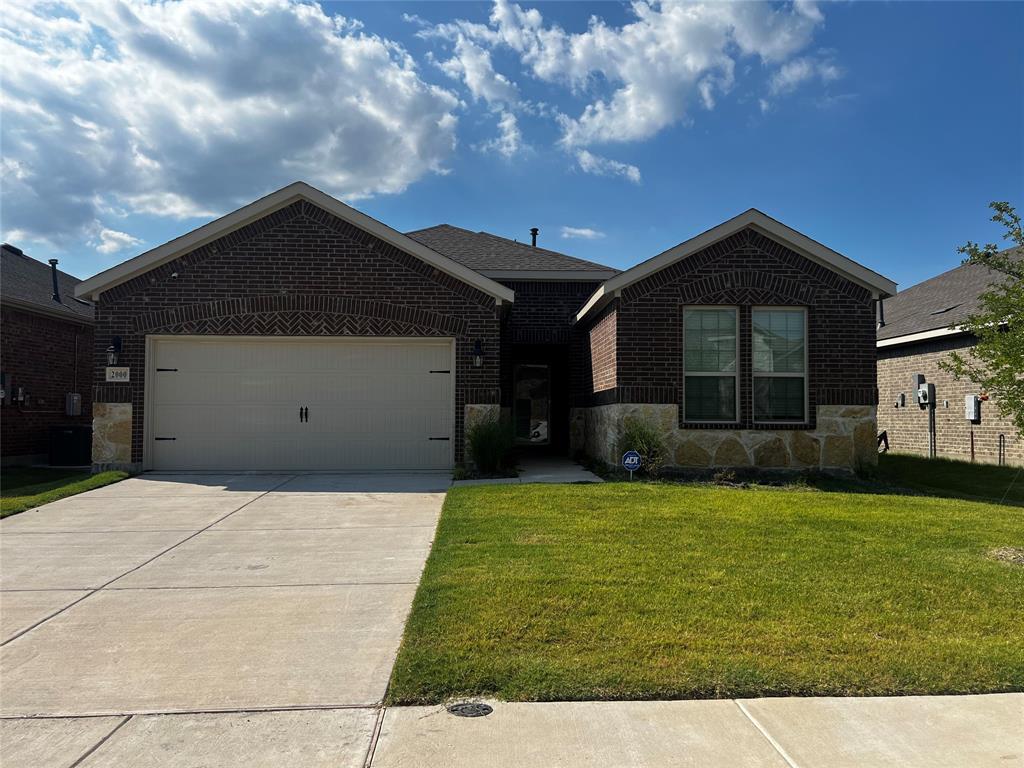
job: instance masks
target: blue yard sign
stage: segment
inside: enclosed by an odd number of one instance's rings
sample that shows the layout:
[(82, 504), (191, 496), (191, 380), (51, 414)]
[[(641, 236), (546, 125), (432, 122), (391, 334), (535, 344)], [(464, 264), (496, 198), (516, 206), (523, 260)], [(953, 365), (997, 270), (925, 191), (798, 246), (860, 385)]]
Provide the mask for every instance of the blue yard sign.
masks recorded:
[(634, 450), (630, 450), (625, 453), (622, 458), (622, 465), (626, 470), (630, 472), (630, 477), (632, 480), (633, 472), (639, 469), (641, 465), (641, 457), (639, 453)]

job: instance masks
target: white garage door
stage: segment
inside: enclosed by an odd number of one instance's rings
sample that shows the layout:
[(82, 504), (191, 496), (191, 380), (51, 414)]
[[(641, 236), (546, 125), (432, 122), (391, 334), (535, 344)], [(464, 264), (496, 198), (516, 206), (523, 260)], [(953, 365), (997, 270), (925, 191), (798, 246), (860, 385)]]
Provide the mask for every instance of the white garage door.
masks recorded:
[(452, 465), (453, 347), (451, 340), (230, 339), (153, 339), (150, 346), (148, 440), (148, 465), (155, 470), (328, 470), (447, 469)]

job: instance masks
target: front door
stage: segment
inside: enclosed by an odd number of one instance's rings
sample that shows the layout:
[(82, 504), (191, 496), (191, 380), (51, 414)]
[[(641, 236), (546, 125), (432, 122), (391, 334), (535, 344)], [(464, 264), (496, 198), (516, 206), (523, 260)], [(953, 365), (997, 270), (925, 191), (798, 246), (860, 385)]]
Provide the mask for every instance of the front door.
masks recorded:
[(551, 375), (549, 366), (538, 364), (520, 364), (515, 366), (513, 387), (514, 395), (513, 410), (516, 442), (521, 445), (549, 445), (551, 441)]

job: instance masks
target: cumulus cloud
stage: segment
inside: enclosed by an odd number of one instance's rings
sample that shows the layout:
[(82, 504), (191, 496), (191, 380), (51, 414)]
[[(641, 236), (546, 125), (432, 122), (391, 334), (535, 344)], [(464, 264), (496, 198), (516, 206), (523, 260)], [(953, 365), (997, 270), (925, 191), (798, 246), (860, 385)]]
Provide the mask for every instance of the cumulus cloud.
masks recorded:
[(581, 227), (561, 226), (561, 237), (564, 239), (578, 239), (593, 240), (605, 238), (605, 233), (601, 231), (591, 228)]
[(509, 79), (494, 70), (490, 52), (460, 34), (456, 38), (453, 56), (439, 64), (440, 68), (451, 77), (464, 83), (474, 100), (483, 100), (492, 105), (503, 105), (514, 104), (518, 99), (518, 89)]
[(110, 235), (95, 234), (95, 224), (112, 210), (180, 217), (206, 216), (233, 208), (257, 195), (301, 178), (345, 198), (400, 192), (427, 173), (442, 172), (456, 145), (456, 95), (423, 81), (411, 56), (397, 43), (362, 31), (358, 22), (325, 13), (318, 5), (272, 0), (146, 3), (78, 0), (56, 3), (27, 1), (7, 4), (0, 26), (4, 159), (1, 166), (5, 228), (55, 243), (91, 236), (109, 252), (132, 236), (101, 225)]
[[(718, 98), (731, 92), (736, 82), (736, 64), (742, 57), (758, 58), (764, 70), (772, 72), (773, 89), (799, 85), (791, 60), (809, 45), (825, 18), (815, 4), (807, 0), (781, 5), (765, 3), (663, 3), (635, 0), (630, 7), (635, 20), (616, 28), (594, 15), (585, 31), (573, 34), (545, 20), (541, 12), (507, 0), (495, 0), (487, 25), (462, 20), (431, 26), (419, 20), (420, 37), (453, 40), (457, 50), (470, 40), (481, 50), (502, 48), (514, 52), (527, 72), (539, 81), (559, 85), (588, 100), (578, 114), (557, 114), (562, 144), (569, 151), (604, 144), (647, 140), (672, 125), (688, 121), (693, 104), (714, 110)], [(618, 174), (635, 181), (638, 176), (603, 158), (582, 160), (577, 152), (578, 165), (585, 170), (606, 174), (615, 166)], [(816, 72), (823, 81), (832, 73), (821, 65)], [(468, 57), (456, 54), (460, 62)]]
[(494, 152), (507, 159), (511, 159), (519, 153), (524, 147), (522, 136), (516, 115), (507, 111), (502, 113), (498, 123), (499, 132), (497, 136), (476, 146), (482, 152)]
[(623, 177), (636, 184), (640, 184), (641, 178), (640, 169), (636, 166), (593, 154), (589, 150), (581, 149), (576, 151), (576, 158), (578, 166), (584, 172), (600, 176)]
[(142, 244), (142, 240), (127, 233), (104, 227), (97, 222), (95, 228), (95, 235), (90, 241), (99, 253), (107, 255), (114, 254)]
[(800, 57), (787, 62), (781, 66), (772, 76), (769, 83), (769, 90), (772, 95), (778, 95), (790, 93), (809, 81), (816, 80), (826, 83), (839, 79), (842, 73), (840, 69), (830, 60), (825, 58)]

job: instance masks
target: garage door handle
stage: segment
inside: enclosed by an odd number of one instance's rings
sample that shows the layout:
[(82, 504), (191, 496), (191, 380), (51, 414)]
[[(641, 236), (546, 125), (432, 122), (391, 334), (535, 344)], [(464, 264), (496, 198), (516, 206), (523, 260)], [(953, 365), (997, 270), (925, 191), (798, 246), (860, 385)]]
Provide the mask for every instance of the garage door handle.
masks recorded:
[(308, 422), (308, 407), (299, 407), (299, 418), (300, 422)]

